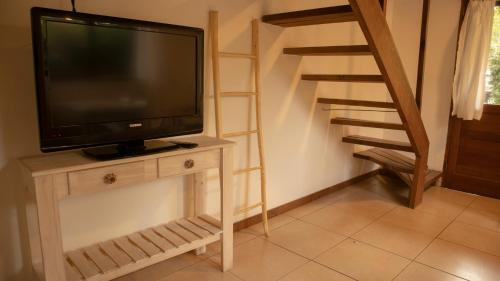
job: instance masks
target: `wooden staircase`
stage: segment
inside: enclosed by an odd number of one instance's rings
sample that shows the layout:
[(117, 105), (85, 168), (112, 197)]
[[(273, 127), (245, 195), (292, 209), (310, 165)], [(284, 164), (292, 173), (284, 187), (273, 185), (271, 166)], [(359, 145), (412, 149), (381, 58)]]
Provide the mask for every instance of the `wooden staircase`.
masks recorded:
[[(381, 75), (325, 74), (302, 74), (302, 80), (324, 82), (373, 83), (385, 83), (393, 101), (389, 102), (362, 100), (338, 99), (319, 98), (317, 102), (322, 104), (356, 106), (391, 109), (395, 109), (403, 123), (395, 123), (345, 118), (333, 118), (330, 124), (376, 128), (405, 131), (410, 142), (393, 141), (365, 136), (345, 136), (342, 142), (377, 147), (365, 151), (354, 153), (354, 157), (372, 161), (392, 171), (410, 186), (409, 206), (413, 208), (421, 203), (424, 189), (434, 183), (441, 174), (435, 171), (428, 171), (427, 164), (429, 141), (416, 103), (395, 44), (386, 21), (381, 6), (382, 1), (376, 0), (349, 0), (350, 5), (321, 8), (268, 15), (262, 17), (263, 22), (284, 27), (289, 27), (349, 22), (358, 22), (369, 45), (304, 47), (285, 48), (283, 53), (288, 55), (311, 56), (373, 56), (380, 70)], [(396, 150), (414, 153), (415, 159), (407, 157), (391, 150)]]

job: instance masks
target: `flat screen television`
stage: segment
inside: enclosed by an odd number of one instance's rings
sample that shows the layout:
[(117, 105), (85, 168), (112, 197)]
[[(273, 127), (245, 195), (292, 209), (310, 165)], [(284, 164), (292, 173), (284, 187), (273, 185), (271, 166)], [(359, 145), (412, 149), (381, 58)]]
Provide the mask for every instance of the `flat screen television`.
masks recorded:
[(34, 7), (31, 11), (34, 58), (39, 124), (40, 144), (42, 152), (116, 144), (120, 145), (105, 148), (115, 150), (143, 150), (145, 140), (203, 132), (203, 59), (204, 33), (202, 29), (190, 27)]

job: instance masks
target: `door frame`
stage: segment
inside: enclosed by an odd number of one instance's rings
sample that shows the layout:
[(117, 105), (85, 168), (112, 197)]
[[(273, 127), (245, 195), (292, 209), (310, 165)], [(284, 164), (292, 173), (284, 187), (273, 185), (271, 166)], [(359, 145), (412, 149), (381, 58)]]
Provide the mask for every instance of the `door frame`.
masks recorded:
[[(454, 136), (460, 136), (463, 122), (476, 122), (474, 121), (465, 121), (452, 116), (452, 109), (453, 105), (451, 103), (446, 147), (444, 158), (443, 169), (443, 177), (442, 186), (467, 192), (478, 193), (482, 195), (490, 196), (500, 198), (500, 190), (495, 190), (495, 188), (487, 188), (492, 186), (490, 181), (483, 180), (480, 178), (475, 178), (475, 181), (482, 182), (481, 187), (474, 189), (468, 188), (461, 185), (457, 185), (457, 182), (467, 182), (466, 176), (456, 173), (456, 163), (458, 154), (459, 138), (454, 138)], [(500, 105), (493, 105), (485, 104), (483, 110), (483, 114), (496, 114), (500, 115)], [(466, 10), (470, 0), (462, 0), (459, 21), (459, 33), (465, 16)], [(500, 0), (496, 0), (496, 5), (500, 7)], [(458, 46), (459, 36), (458, 34), (456, 53), (458, 50)], [(472, 178), (469, 175), (467, 177)]]

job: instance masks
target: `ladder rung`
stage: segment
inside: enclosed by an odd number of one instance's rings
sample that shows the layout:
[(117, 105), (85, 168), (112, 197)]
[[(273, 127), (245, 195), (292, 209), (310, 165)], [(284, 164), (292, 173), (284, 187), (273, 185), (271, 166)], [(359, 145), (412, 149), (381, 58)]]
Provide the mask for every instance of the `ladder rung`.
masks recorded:
[(243, 208), (240, 209), (236, 211), (236, 214), (240, 214), (250, 210), (254, 209), (263, 205), (262, 202), (258, 202), (260, 203), (257, 203), (253, 205)]
[(254, 96), (258, 93), (254, 92), (222, 92), (220, 93), (222, 97), (241, 97)]
[(255, 133), (257, 133), (257, 130), (252, 130), (250, 131), (233, 132), (229, 133), (223, 134), (223, 138), (232, 137), (234, 137), (248, 135)]
[(261, 169), (261, 166), (256, 166), (258, 167), (254, 167), (246, 168), (234, 171), (234, 175), (236, 175), (249, 172)]
[(221, 52), (218, 54), (222, 57), (231, 58), (242, 58), (255, 59), (256, 57), (255, 55), (251, 54), (239, 53)]

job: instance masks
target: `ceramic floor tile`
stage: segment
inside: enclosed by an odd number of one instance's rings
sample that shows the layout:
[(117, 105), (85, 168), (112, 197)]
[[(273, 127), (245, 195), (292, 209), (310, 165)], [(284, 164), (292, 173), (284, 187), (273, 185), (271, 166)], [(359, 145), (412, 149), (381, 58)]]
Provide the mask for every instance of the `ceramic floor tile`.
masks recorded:
[(428, 197), (424, 195), (423, 201), (420, 205), (416, 207), (416, 210), (422, 211), (438, 216), (450, 219), (455, 219), (459, 214), (463, 212), (466, 207), (465, 205), (462, 205), (445, 199), (432, 197)]
[(389, 201), (371, 192), (359, 190), (346, 195), (333, 202), (331, 205), (334, 206), (353, 208), (361, 212), (362, 211), (370, 214), (377, 217), (398, 206), (394, 203)]
[(434, 269), (430, 267), (417, 263), (413, 262), (394, 280), (397, 281), (463, 281), (466, 279), (459, 278), (439, 270)]
[(470, 225), (459, 222), (453, 222), (450, 226), (446, 228), (444, 232), (438, 238), (466, 246), (489, 253), (500, 257), (500, 233), (490, 230), (483, 228)]
[(395, 277), (411, 262), (404, 258), (360, 242), (348, 239), (314, 259), (318, 262), (333, 269), (349, 276), (357, 280), (364, 281), (392, 280)]
[(299, 221), (294, 221), (271, 232), (270, 236), (268, 240), (287, 249), (307, 258), (312, 259), (345, 239), (347, 237), (332, 233), (321, 228), (305, 222)]
[(500, 257), (492, 255), (467, 247), (439, 239), (435, 239), (431, 244), (422, 254), (417, 257), (417, 261), (432, 267), (452, 274), (471, 281), (485, 281), (489, 280), (494, 281), (499, 280), (500, 272)]
[(285, 276), (285, 277), (278, 280), (283, 281), (355, 281), (355, 280), (344, 275), (331, 269), (317, 263), (311, 261)]
[[(296, 219), (292, 217), (285, 214), (283, 214), (274, 217), (268, 220), (268, 226), (270, 231), (280, 227), (289, 223), (295, 220)], [(258, 223), (242, 230), (240, 231), (242, 232), (249, 233), (255, 235), (263, 235), (264, 233), (264, 229), (262, 223)]]
[(435, 186), (425, 191), (425, 198), (442, 200), (464, 206), (468, 206), (472, 201), (476, 199), (477, 195), (472, 194), (459, 191), (446, 188), (440, 187)]
[(352, 236), (353, 238), (388, 251), (413, 260), (434, 238), (431, 236), (426, 235), (385, 222), (376, 222)]
[[(237, 247), (235, 247), (234, 254), (234, 265), (231, 272), (241, 279), (249, 281), (257, 280), (261, 281), (276, 280), (284, 276), (307, 262), (308, 260), (302, 257), (284, 249), (262, 238), (257, 238), (244, 243)], [(218, 263), (220, 258), (217, 256), (210, 259)]]
[(475, 208), (469, 207), (455, 220), (458, 221), (477, 226), (500, 232), (500, 208), (496, 209), (489, 209)]
[(491, 198), (487, 197), (479, 196), (471, 205), (472, 208), (486, 210), (500, 210), (500, 200), (498, 199)]
[(424, 234), (435, 237), (452, 221), (450, 218), (442, 217), (421, 211), (412, 209), (405, 207), (398, 207), (380, 218), (380, 221), (386, 222), (418, 232)]
[(378, 217), (368, 212), (364, 212), (358, 209), (338, 206), (330, 205), (328, 206), (301, 218), (304, 221), (318, 226), (338, 234), (349, 236), (357, 232), (375, 220)]
[[(206, 260), (206, 261), (184, 268), (172, 274), (166, 278), (165, 278), (160, 281), (225, 281), (242, 281), (230, 272), (221, 272), (219, 265), (210, 260)], [(152, 279), (142, 279), (150, 281)]]
[(285, 213), (287, 215), (296, 218), (300, 218), (304, 216), (320, 209), (330, 204), (322, 200), (315, 200), (299, 207), (291, 210)]

